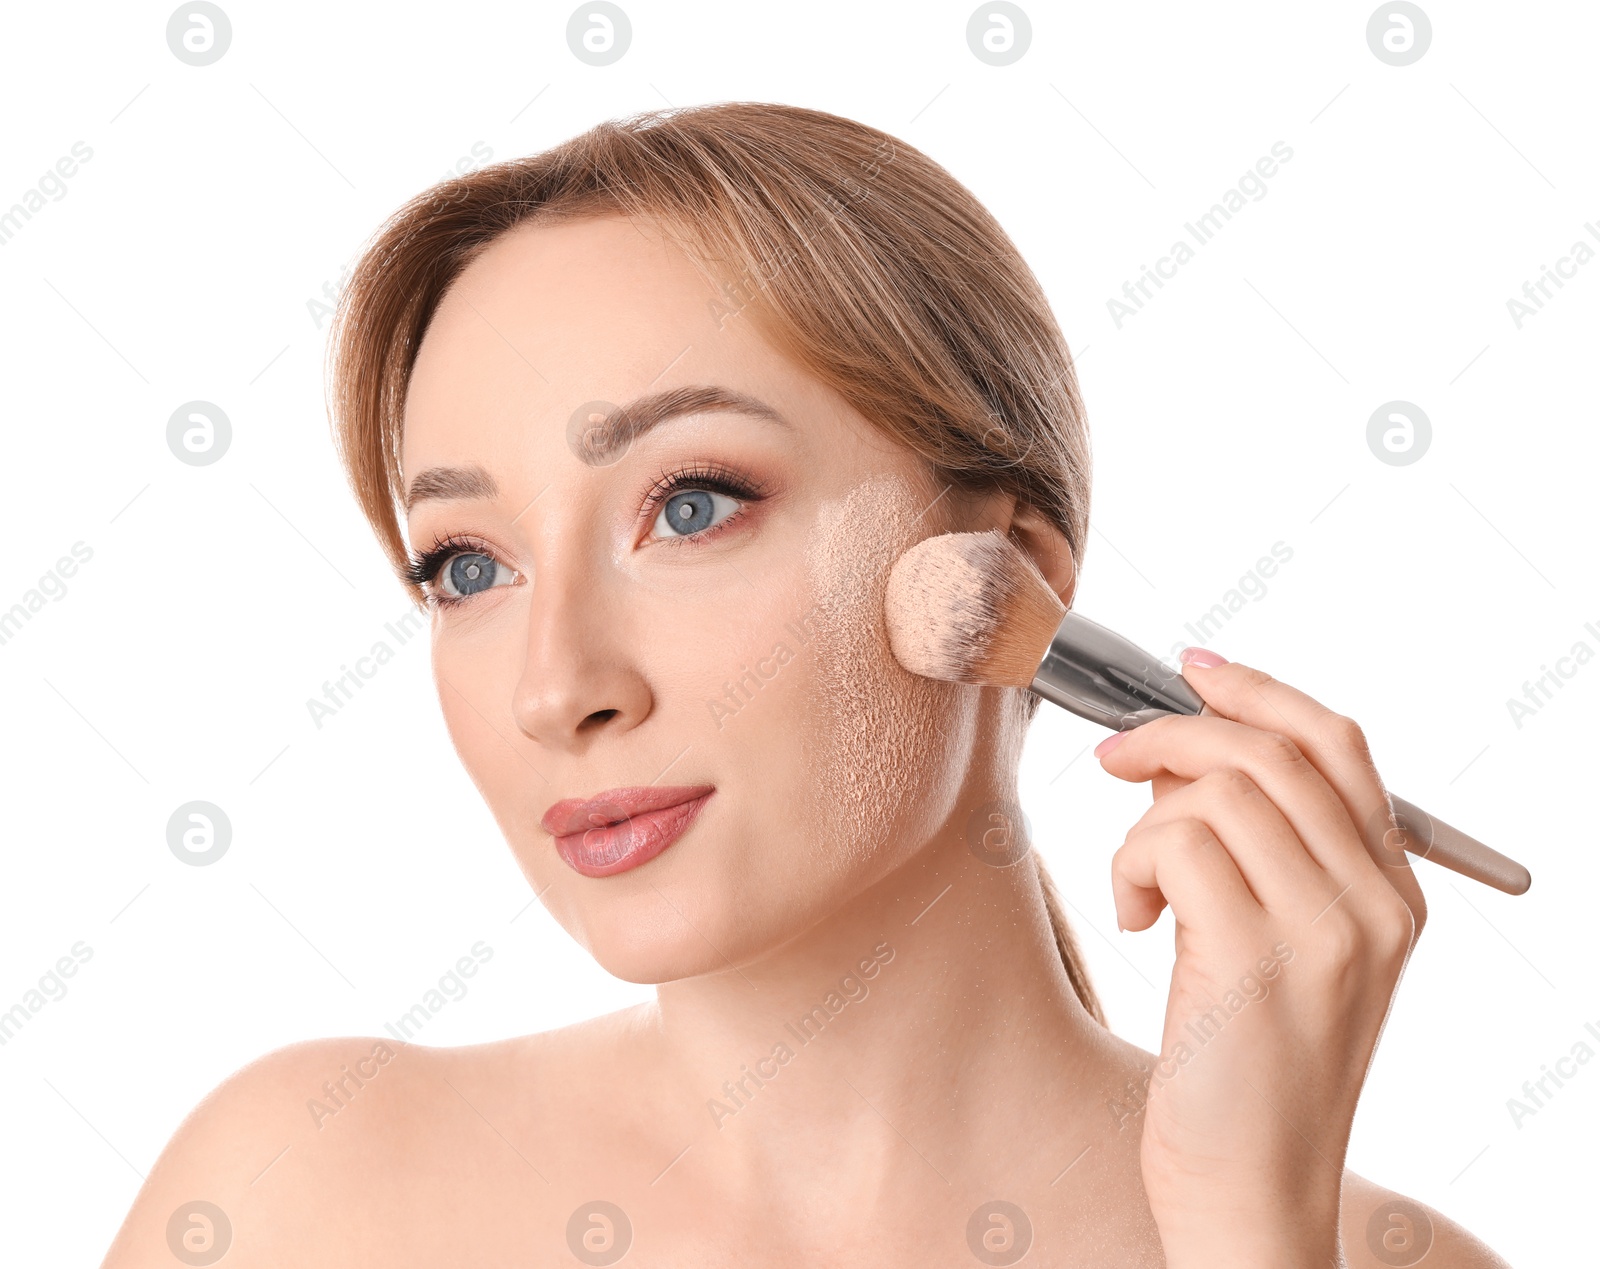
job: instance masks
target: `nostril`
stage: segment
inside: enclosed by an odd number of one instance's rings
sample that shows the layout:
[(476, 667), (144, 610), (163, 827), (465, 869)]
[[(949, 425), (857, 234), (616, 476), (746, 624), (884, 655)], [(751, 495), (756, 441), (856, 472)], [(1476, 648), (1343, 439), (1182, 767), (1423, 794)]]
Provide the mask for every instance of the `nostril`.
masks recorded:
[(580, 730), (595, 728), (603, 725), (617, 715), (619, 711), (615, 709), (606, 709), (593, 712), (586, 717), (580, 725)]

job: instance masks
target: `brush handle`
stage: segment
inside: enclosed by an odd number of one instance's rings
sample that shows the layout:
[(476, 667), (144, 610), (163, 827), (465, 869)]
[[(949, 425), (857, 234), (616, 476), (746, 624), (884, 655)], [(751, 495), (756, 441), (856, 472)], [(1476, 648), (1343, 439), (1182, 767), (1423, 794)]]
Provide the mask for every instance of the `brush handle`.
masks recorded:
[[(1183, 676), (1123, 637), (1069, 609), (1064, 616), (1030, 686), (1036, 694), (1077, 715), (1117, 731), (1127, 730), (1164, 715), (1211, 713)], [(1388, 850), (1402, 849), (1513, 896), (1528, 891), (1532, 877), (1522, 865), (1395, 794), (1388, 794), (1394, 814), (1382, 841)]]
[(1395, 826), (1385, 834), (1385, 846), (1392, 848), (1397, 846), (1505, 893), (1516, 895), (1526, 892), (1531, 885), (1531, 876), (1527, 868), (1458, 829), (1430, 815), (1414, 804), (1392, 792), (1388, 795), (1395, 812)]

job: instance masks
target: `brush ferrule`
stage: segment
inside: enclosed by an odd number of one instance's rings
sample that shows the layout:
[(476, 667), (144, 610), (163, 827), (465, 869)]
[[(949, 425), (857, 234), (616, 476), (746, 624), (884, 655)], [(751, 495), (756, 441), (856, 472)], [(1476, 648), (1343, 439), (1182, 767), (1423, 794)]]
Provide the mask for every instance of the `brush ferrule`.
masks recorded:
[(1123, 637), (1069, 609), (1064, 616), (1030, 685), (1035, 693), (1070, 712), (1119, 732), (1170, 713), (1199, 714), (1204, 703), (1182, 676)]

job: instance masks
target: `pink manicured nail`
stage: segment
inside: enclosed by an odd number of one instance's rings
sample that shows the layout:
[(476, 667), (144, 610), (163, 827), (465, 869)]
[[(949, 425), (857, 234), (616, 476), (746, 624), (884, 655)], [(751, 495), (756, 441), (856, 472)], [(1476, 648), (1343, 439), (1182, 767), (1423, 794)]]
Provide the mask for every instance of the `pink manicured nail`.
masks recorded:
[(1113, 749), (1116, 745), (1120, 743), (1126, 734), (1125, 732), (1116, 732), (1098, 744), (1094, 749), (1094, 753), (1097, 758), (1103, 757)]
[(1184, 664), (1194, 665), (1201, 668), (1214, 668), (1228, 663), (1226, 659), (1207, 649), (1196, 647), (1187, 647), (1180, 654), (1180, 661)]

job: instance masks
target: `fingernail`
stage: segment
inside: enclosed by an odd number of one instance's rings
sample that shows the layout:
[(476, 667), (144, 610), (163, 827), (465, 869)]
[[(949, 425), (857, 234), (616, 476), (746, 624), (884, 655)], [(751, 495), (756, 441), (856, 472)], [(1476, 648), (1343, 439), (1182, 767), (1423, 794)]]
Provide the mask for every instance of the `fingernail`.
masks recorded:
[(1226, 659), (1207, 649), (1196, 647), (1187, 647), (1180, 654), (1180, 661), (1184, 664), (1194, 665), (1201, 668), (1214, 668), (1228, 663)]
[(1125, 732), (1116, 732), (1098, 744), (1094, 749), (1094, 753), (1097, 758), (1103, 757), (1113, 749), (1116, 745), (1120, 743), (1126, 734)]

